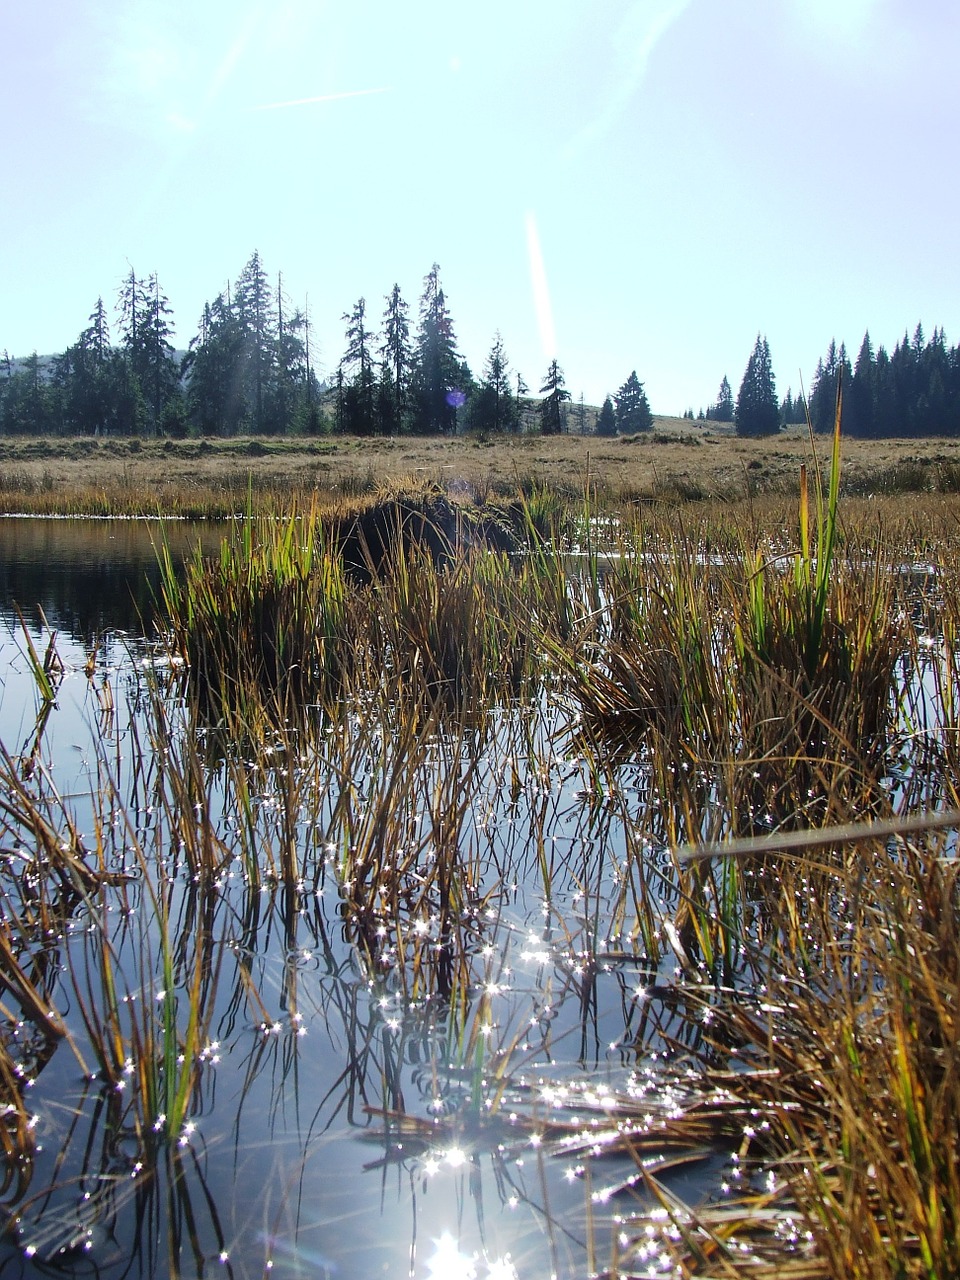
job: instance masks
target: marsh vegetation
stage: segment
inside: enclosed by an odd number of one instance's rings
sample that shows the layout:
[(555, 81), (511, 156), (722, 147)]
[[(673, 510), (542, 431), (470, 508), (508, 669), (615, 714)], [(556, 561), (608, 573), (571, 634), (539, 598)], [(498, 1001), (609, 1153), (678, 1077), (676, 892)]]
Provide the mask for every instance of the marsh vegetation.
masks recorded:
[(574, 497), (542, 484), (475, 498), (431, 488), (363, 503), (330, 514), (309, 500), (232, 524), (218, 549), (177, 558), (160, 539), (156, 621), (137, 635), (102, 635), (85, 648), (33, 621), (12, 622), (6, 650), (30, 691), (24, 700), (9, 675), (0, 782), (3, 1155), (7, 1275), (54, 1267), (85, 1274), (428, 1276), (948, 1276), (960, 1272), (957, 863), (960, 585), (955, 511), (935, 501), (876, 511), (841, 499), (839, 432), (831, 455), (796, 472), (793, 497), (720, 504), (625, 502), (587, 482)]

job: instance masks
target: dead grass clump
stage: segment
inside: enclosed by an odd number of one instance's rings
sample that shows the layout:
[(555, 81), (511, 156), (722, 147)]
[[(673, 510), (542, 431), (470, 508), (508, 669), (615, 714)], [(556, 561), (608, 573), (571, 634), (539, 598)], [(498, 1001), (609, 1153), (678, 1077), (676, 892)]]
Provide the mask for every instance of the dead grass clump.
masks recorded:
[(363, 502), (333, 517), (330, 540), (342, 557), (349, 574), (355, 581), (366, 582), (382, 576), (413, 551), (427, 554), (436, 566), (450, 565), (455, 557), (469, 547), (483, 547), (498, 551), (517, 551), (519, 541), (503, 510), (478, 506), (468, 501), (456, 501), (438, 488), (429, 486), (421, 489), (380, 492), (373, 501)]

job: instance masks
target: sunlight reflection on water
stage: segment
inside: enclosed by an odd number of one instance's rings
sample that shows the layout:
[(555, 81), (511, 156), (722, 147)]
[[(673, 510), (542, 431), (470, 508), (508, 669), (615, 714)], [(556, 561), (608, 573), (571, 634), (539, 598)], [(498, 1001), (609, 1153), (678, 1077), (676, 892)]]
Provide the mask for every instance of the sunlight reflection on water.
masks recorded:
[[(20, 1257), (20, 1267), (63, 1265), (79, 1250), (94, 1259), (100, 1276), (157, 1274), (175, 1246), (184, 1275), (186, 1241), (169, 1234), (189, 1203), (197, 1274), (214, 1265), (235, 1279), (266, 1274), (356, 1275), (475, 1276), (479, 1280), (580, 1275), (584, 1253), (585, 1193), (565, 1161), (539, 1152), (527, 1133), (469, 1120), (480, 1083), (436, 1002), (405, 1003), (389, 982), (373, 983), (346, 936), (334, 874), (338, 848), (324, 840), (324, 821), (297, 826), (321, 881), (303, 881), (292, 914), (269, 881), (252, 893), (238, 862), (222, 867), (205, 908), (262, 1007), (251, 1009), (242, 984), (218, 997), (199, 1057), (203, 1075), (195, 1112), (177, 1133), (155, 1172), (148, 1172), (133, 1141), (115, 1142), (105, 1118), (132, 1087), (125, 1075), (112, 1092), (100, 1078), (83, 1077), (62, 1045), (37, 1074), (32, 1091), (41, 1136), (33, 1169), (33, 1187), (56, 1180), (41, 1217), (23, 1212), (19, 1245), (0, 1244), (0, 1259)], [(161, 1008), (168, 988), (153, 975), (153, 994), (137, 990), (137, 954), (156, 950), (145, 922), (147, 899), (131, 861), (130, 840), (163, 852), (164, 795), (145, 789), (134, 760), (143, 680), (164, 676), (164, 662), (130, 623), (128, 576), (111, 577), (102, 534), (84, 530), (85, 544), (61, 521), (68, 550), (57, 562), (51, 535), (22, 527), (38, 578), (7, 561), (7, 581), (25, 601), (41, 601), (64, 669), (54, 705), (42, 727), (40, 754), (87, 839), (98, 826), (96, 795), (107, 772), (128, 798), (134, 827), (127, 832), (120, 812), (106, 815), (104, 858), (130, 875), (117, 899), (103, 904), (120, 959), (121, 1005), (134, 1011), (148, 996)], [(537, 867), (528, 857), (528, 818), (503, 789), (496, 770), (483, 782), (463, 835), (488, 853), (492, 886), (499, 867), (510, 868), (508, 897), (478, 923), (476, 991), (489, 1005), (477, 1034), (492, 1046), (515, 1035), (529, 1062), (558, 1052), (575, 1075), (585, 1069), (619, 1078), (633, 1055), (623, 1041), (622, 991), (611, 981), (599, 1003), (583, 1003), (581, 949), (551, 913), (582, 908), (584, 876), (602, 896), (614, 891), (619, 858), (604, 851), (614, 832), (584, 816), (585, 780), (576, 764), (565, 761), (556, 779), (533, 779), (531, 792), (548, 807), (547, 845), (556, 850), (551, 905), (546, 911)], [(0, 644), (0, 737), (14, 757), (31, 757), (39, 708), (18, 622), (8, 611)], [(466, 1126), (461, 1138), (414, 1141), (375, 1134), (362, 1106), (402, 1099), (408, 1110)], [(82, 976), (99, 926), (94, 911), (81, 906), (54, 945), (68, 994), (71, 971)], [(221, 781), (214, 770), (198, 803), (216, 821), (225, 821)], [(270, 832), (278, 798), (262, 790), (253, 800), (263, 837)], [(34, 643), (41, 654), (52, 634), (24, 603)], [(426, 915), (412, 921), (411, 936), (436, 943), (436, 920)], [(174, 878), (173, 914), (193, 911), (189, 886)], [(561, 1238), (548, 1269), (541, 1264), (544, 1226)]]

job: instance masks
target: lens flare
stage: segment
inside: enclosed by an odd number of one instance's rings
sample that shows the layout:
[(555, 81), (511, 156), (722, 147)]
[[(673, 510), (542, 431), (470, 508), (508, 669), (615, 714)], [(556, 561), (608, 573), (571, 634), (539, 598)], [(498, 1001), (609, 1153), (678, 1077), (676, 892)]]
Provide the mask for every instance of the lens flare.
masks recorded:
[(530, 274), (534, 305), (544, 358), (549, 361), (557, 356), (556, 337), (550, 296), (542, 253), (536, 216), (531, 210), (526, 213), (526, 235)]

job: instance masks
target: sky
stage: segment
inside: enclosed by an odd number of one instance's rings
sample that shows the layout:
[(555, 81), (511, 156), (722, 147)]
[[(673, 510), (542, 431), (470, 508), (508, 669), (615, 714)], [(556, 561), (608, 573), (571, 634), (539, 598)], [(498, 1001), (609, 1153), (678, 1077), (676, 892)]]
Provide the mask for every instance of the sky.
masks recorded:
[(100, 295), (112, 310), (122, 276), (155, 272), (173, 310), (179, 348), (196, 333), (203, 306), (235, 280), (254, 251), (294, 304), (309, 307), (317, 372), (330, 377), (345, 348), (343, 315), (362, 296), (376, 321), (395, 281), (415, 316), (425, 274), (437, 262), (461, 352), (478, 374), (499, 331), (509, 361), (536, 393), (554, 357), (574, 398), (597, 404), (636, 371), (657, 414), (711, 405), (725, 374), (736, 393), (758, 332), (768, 338), (779, 395), (807, 386), (832, 337), (856, 356), (864, 331), (889, 350), (919, 322), (960, 343), (960, 255), (957, 251), (960, 4), (947, 0), (408, 0), (34, 0), (6, 8), (0, 54), (0, 348), (15, 356), (60, 352), (77, 339)]

